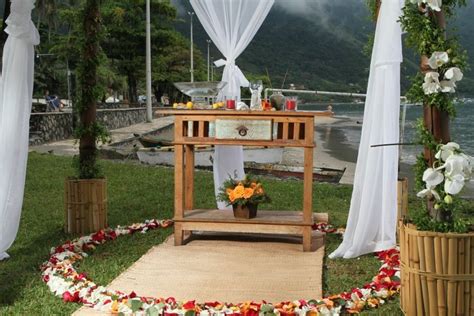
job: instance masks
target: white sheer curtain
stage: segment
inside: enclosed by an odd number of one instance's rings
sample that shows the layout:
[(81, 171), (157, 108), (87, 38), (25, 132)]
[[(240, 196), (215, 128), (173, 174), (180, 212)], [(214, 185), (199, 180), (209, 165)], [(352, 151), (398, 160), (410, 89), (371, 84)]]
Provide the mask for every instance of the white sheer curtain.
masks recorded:
[(372, 145), (394, 143), (399, 142), (400, 82), (400, 64), (402, 60), (401, 28), (398, 21), (402, 13), (403, 0), (383, 0), (378, 20), (372, 57), (370, 73), (360, 146), (356, 170), (351, 204), (347, 226), (343, 241), (339, 248), (330, 255), (331, 258), (337, 257), (352, 258), (365, 254), (390, 248), (396, 244), (397, 196), (398, 150), (397, 146), (371, 148)]
[(9, 35), (4, 48), (3, 59), (2, 79), (0, 83), (0, 261), (8, 257), (6, 251), (14, 241), (18, 230), (23, 199), (29, 138), (29, 123), (32, 101), (34, 65), (34, 45), (39, 44), (39, 34), (31, 20), (31, 12), (34, 7), (34, 0), (13, 0), (11, 4), (11, 13), (7, 20), (7, 25), (6, 31)]
[[(241, 92), (240, 87), (248, 87), (249, 83), (240, 69), (235, 63), (236, 60), (252, 40), (268, 14), (275, 0), (190, 0), (191, 4), (198, 18), (211, 39), (219, 50), (224, 55), (226, 60), (216, 60), (216, 66), (225, 66), (221, 80), (228, 83), (219, 96), (221, 100), (228, 98), (240, 100)], [(216, 194), (224, 180), (235, 173), (240, 178), (245, 177), (243, 166), (243, 150), (241, 146), (216, 146), (214, 158), (214, 178)], [(226, 204), (218, 203), (219, 208), (224, 209)]]

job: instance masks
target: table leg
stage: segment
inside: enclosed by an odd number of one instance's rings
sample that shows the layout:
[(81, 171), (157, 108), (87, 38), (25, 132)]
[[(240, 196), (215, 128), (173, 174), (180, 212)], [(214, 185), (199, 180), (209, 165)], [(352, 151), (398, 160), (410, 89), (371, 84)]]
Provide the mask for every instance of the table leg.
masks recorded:
[[(303, 213), (303, 220), (305, 224), (313, 225), (312, 195), (313, 185), (313, 148), (309, 147), (304, 149), (304, 190)], [(303, 236), (303, 251), (311, 251), (312, 231), (311, 226), (304, 227)]]
[(308, 252), (312, 251), (312, 227), (304, 227), (303, 232), (303, 250), (304, 252)]
[(185, 191), (185, 202), (184, 209), (185, 211), (194, 209), (194, 172), (195, 164), (194, 145), (186, 145), (185, 156), (185, 170), (184, 174), (185, 186), (186, 190)]
[(184, 237), (184, 236), (181, 223), (174, 223), (174, 242), (175, 246), (179, 246), (183, 245)]

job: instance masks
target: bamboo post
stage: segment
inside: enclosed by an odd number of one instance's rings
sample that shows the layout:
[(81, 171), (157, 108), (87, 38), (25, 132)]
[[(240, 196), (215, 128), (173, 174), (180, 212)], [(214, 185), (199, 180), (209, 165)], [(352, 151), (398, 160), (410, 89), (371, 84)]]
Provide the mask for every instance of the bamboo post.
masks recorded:
[[(425, 263), (426, 265), (424, 271), (431, 273), (436, 273), (435, 267), (434, 244), (433, 237), (424, 236), (423, 238), (425, 250)], [(436, 315), (437, 311), (437, 301), (438, 303), (437, 294), (436, 283), (434, 278), (427, 276), (428, 299), (428, 303), (429, 309), (429, 315)]]
[[(448, 242), (449, 245), (448, 250), (449, 253), (448, 258), (448, 274), (451, 275), (455, 274), (457, 269), (457, 253), (458, 247), (456, 238), (450, 238)], [(447, 287), (447, 299), (448, 315), (455, 315), (456, 307), (456, 282), (449, 280)]]
[[(471, 281), (471, 287), (470, 285), (471, 290), (471, 295), (469, 311), (469, 315), (474, 315), (474, 281)], [(471, 242), (470, 259), (468, 259), (472, 262), (470, 263), (471, 269), (471, 274), (474, 274), (474, 260), (472, 260), (472, 259), (474, 252), (474, 237), (472, 237), (470, 238)]]
[[(414, 266), (416, 270), (426, 271), (427, 270), (425, 259), (426, 257), (424, 239), (422, 236), (412, 236), (415, 242), (416, 242), (414, 246), (418, 248), (417, 257), (417, 261), (415, 261), (415, 266)], [(427, 278), (424, 276), (416, 275), (415, 278), (417, 281), (417, 286), (421, 286), (421, 293), (420, 302), (423, 302), (423, 309), (426, 314), (429, 310), (429, 298), (430, 300), (428, 289), (428, 285)], [(420, 310), (418, 307), (418, 314), (420, 314)], [(418, 260), (419, 264), (416, 264)]]
[[(464, 282), (458, 280), (457, 283), (457, 294), (456, 311), (456, 315), (461, 315), (462, 312), (464, 308)], [(465, 247), (464, 238), (463, 240), (462, 238), (458, 240), (458, 254), (459, 254), (457, 271), (460, 275), (465, 273), (464, 264), (465, 266), (465, 259), (464, 261), (465, 253)]]
[[(442, 258), (444, 254), (442, 251), (442, 245), (440, 237), (434, 237), (434, 247), (435, 269), (435, 274), (446, 274), (446, 271), (443, 270), (443, 262)], [(447, 309), (446, 310), (445, 290), (444, 281), (437, 278), (436, 285), (437, 293), (437, 297), (438, 315), (442, 316), (446, 315)]]

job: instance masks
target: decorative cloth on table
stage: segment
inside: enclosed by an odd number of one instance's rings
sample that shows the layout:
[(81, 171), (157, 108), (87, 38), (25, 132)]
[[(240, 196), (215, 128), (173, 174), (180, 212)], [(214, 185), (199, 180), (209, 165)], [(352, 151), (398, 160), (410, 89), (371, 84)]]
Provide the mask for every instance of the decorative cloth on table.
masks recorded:
[(372, 148), (371, 145), (395, 143), (399, 142), (400, 82), (400, 65), (402, 58), (401, 27), (398, 21), (402, 14), (403, 0), (383, 0), (378, 19), (372, 57), (361, 139), (357, 164), (355, 174), (354, 185), (347, 227), (342, 244), (329, 256), (333, 258), (337, 257), (352, 258), (368, 253), (384, 250), (393, 247), (396, 243), (397, 200), (398, 146), (391, 146)]
[(24, 192), (29, 136), (29, 123), (32, 101), (34, 65), (34, 46), (39, 44), (39, 34), (31, 20), (31, 12), (34, 7), (34, 0), (12, 0), (11, 5), (11, 13), (6, 21), (7, 25), (6, 31), (9, 35), (4, 47), (2, 77), (0, 84), (0, 198), (0, 261), (9, 257), (5, 251), (12, 245), (18, 231)]
[[(249, 87), (249, 82), (235, 62), (240, 55), (252, 40), (265, 19), (274, 3), (274, 0), (190, 0), (191, 4), (198, 18), (211, 39), (225, 58), (215, 62), (216, 67), (224, 66), (222, 81), (228, 83), (217, 97), (220, 101), (228, 98), (240, 101), (241, 94), (240, 87)], [(214, 176), (216, 196), (221, 185), (229, 175), (236, 175), (242, 179), (245, 175), (243, 165), (243, 151), (242, 146), (216, 146), (214, 158)], [(219, 209), (226, 209), (225, 203), (218, 202)]]

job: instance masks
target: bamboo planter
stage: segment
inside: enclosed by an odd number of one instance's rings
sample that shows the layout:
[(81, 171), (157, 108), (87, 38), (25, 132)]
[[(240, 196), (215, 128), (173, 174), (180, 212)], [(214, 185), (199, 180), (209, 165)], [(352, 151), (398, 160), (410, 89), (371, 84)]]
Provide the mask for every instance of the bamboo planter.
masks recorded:
[(92, 233), (108, 227), (107, 216), (107, 183), (106, 179), (90, 179), (86, 180), (66, 179), (65, 184), (65, 232), (82, 235)]
[(474, 233), (461, 234), (418, 231), (414, 225), (407, 225), (400, 223), (401, 272), (401, 306), (406, 315), (428, 315), (432, 316), (439, 315), (474, 315)]

